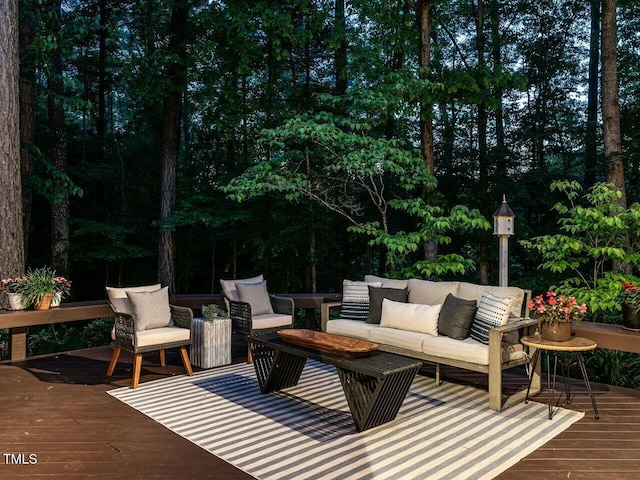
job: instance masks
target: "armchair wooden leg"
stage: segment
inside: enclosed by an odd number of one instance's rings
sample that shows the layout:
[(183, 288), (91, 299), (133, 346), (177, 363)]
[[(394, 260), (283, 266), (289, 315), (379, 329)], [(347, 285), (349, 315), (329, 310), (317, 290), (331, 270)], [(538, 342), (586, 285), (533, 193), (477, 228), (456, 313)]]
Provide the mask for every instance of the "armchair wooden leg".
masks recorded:
[(165, 367), (166, 365), (165, 355), (165, 351), (166, 350), (162, 349), (159, 351), (160, 359), (160, 363), (161, 367)]
[(249, 344), (247, 354), (247, 363), (253, 363), (253, 358), (251, 348)]
[(114, 347), (114, 349), (110, 363), (108, 367), (107, 373), (107, 377), (111, 376), (112, 375), (118, 360), (121, 351), (121, 347)]
[(193, 373), (190, 362), (186, 347), (181, 347), (180, 349), (180, 353), (185, 369), (187, 372), (189, 376), (193, 376)]
[(142, 354), (136, 354), (134, 357), (134, 362), (133, 383), (132, 388), (135, 388), (134, 389), (138, 387), (141, 371), (142, 361)]

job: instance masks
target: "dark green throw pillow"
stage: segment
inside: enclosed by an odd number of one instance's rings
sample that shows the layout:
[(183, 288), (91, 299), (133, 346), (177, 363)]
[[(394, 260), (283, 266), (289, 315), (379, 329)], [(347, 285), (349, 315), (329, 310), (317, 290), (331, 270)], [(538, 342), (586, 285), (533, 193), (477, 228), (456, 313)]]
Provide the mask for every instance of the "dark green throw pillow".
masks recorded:
[(477, 307), (477, 302), (474, 300), (466, 300), (456, 297), (449, 293), (442, 306), (438, 322), (438, 331), (439, 335), (445, 335), (452, 338), (462, 340), (469, 336), (470, 330), (475, 314)]
[(393, 301), (406, 303), (408, 295), (408, 288), (398, 289), (382, 287), (375, 287), (369, 286), (369, 311), (366, 322), (372, 324), (380, 324), (382, 309), (382, 301), (386, 298)]

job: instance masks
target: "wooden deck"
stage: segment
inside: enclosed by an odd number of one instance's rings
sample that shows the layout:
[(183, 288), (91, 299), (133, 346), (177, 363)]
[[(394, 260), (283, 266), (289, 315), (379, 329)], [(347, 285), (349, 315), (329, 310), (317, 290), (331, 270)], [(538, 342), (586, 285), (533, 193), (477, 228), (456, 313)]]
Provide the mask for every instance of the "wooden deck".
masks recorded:
[[(105, 393), (109, 389), (131, 384), (131, 358), (122, 354), (127, 367), (120, 364), (110, 381), (104, 378), (111, 352), (110, 346), (0, 364), (0, 404), (3, 413), (0, 425), (0, 479), (128, 479), (249, 479), (253, 478), (185, 440)], [(586, 411), (584, 418), (497, 478), (502, 480), (577, 479), (640, 479), (640, 391), (595, 384), (594, 388), (601, 418), (595, 421), (586, 392), (577, 379), (573, 387), (576, 396), (569, 408)], [(167, 352), (167, 367), (159, 368), (157, 354), (146, 355), (141, 382), (184, 372), (176, 352)], [(443, 377), (486, 387), (486, 376), (443, 367)], [(242, 362), (245, 346), (235, 344), (233, 360)], [(507, 381), (514, 386), (523, 384), (524, 376), (508, 375)]]

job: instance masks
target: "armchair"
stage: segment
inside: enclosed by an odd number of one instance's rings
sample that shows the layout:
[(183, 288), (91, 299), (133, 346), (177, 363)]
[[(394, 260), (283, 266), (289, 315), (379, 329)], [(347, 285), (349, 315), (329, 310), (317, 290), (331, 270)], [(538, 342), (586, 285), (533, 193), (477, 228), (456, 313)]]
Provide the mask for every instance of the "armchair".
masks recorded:
[(114, 351), (107, 372), (107, 377), (112, 376), (122, 349), (134, 355), (133, 389), (138, 387), (141, 370), (143, 353), (159, 351), (161, 366), (165, 366), (165, 349), (174, 348), (179, 348), (181, 358), (187, 373), (193, 375), (186, 347), (191, 344), (191, 325), (194, 317), (191, 309), (169, 304), (167, 287), (154, 290), (154, 286), (130, 288), (106, 288), (109, 295), (109, 302), (114, 313), (115, 323), (113, 335), (114, 339)]
[[(229, 305), (229, 315), (232, 321), (232, 328), (233, 332), (244, 335), (248, 335), (258, 332), (263, 333), (274, 332), (283, 328), (293, 328), (294, 304), (293, 298), (269, 294), (266, 285), (266, 281), (259, 281), (255, 283), (242, 283), (247, 280), (221, 280), (223, 294)], [(247, 361), (252, 362), (251, 352), (248, 348)]]

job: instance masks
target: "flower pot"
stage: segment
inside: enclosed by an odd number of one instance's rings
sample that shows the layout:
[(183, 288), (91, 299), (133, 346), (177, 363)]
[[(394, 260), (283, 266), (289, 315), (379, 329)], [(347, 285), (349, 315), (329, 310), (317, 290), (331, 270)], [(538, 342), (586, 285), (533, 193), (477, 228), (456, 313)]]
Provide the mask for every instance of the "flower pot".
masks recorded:
[(630, 304), (625, 303), (622, 305), (623, 321), (624, 328), (632, 330), (640, 331), (640, 312), (634, 306)]
[(27, 308), (23, 300), (23, 295), (19, 293), (7, 293), (7, 295), (11, 311), (12, 310), (23, 310)]
[(50, 308), (53, 296), (53, 293), (48, 293), (47, 295), (38, 302), (34, 304), (34, 309), (37, 310), (46, 310)]
[(51, 308), (58, 307), (60, 306), (62, 297), (62, 292), (57, 292), (53, 294), (51, 302)]
[(572, 329), (571, 322), (550, 324), (545, 322), (540, 324), (540, 333), (543, 338), (547, 340), (560, 342), (569, 340), (571, 336), (571, 331)]

